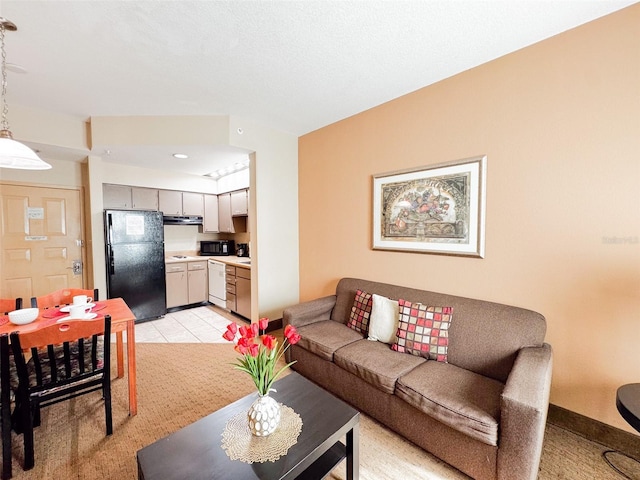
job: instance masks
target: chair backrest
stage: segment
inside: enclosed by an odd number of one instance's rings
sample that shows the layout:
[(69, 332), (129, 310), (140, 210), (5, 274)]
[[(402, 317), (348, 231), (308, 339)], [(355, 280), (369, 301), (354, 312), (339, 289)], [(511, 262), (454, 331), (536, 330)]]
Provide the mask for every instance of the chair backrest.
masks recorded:
[(13, 299), (0, 299), (0, 315), (4, 315), (11, 311), (17, 310), (22, 308), (22, 298), (17, 298)]
[(22, 350), (45, 347), (49, 345), (55, 345), (67, 342), (72, 342), (82, 338), (105, 334), (107, 319), (109, 324), (109, 331), (111, 318), (108, 315), (104, 318), (97, 318), (93, 320), (71, 319), (31, 331), (22, 333), (14, 332), (10, 334), (12, 345), (15, 341), (19, 342)]
[(2, 478), (12, 478), (11, 430), (11, 420), (10, 375), (10, 351), (9, 338), (8, 334), (5, 333), (0, 336), (0, 432), (2, 443)]
[(70, 288), (59, 290), (46, 295), (31, 298), (31, 307), (45, 309), (68, 305), (73, 303), (73, 297), (77, 295), (86, 295), (92, 298), (94, 302), (99, 300), (98, 295), (98, 289), (77, 289)]
[[(59, 380), (74, 378), (89, 374), (93, 374), (104, 369), (109, 373), (110, 354), (111, 316), (107, 315), (103, 318), (99, 318), (92, 320), (71, 320), (50, 325), (34, 331), (20, 333), (16, 331), (10, 334), (11, 347), (14, 355), (16, 368), (21, 388), (30, 385), (26, 359), (23, 352), (31, 350), (31, 360), (34, 364), (37, 385), (55, 383)], [(93, 342), (90, 349), (84, 348), (85, 342)], [(43, 378), (42, 371), (48, 372), (51, 378)], [(89, 366), (84, 356), (90, 351)], [(98, 342), (98, 336), (104, 336), (102, 342)], [(97, 362), (101, 355), (103, 362)], [(99, 348), (104, 349), (100, 356)]]

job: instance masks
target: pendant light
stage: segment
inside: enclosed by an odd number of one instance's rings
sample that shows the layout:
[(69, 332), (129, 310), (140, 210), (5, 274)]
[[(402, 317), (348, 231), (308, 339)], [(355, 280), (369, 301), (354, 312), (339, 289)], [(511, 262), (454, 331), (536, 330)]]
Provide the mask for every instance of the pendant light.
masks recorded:
[(35, 152), (25, 145), (13, 139), (7, 118), (8, 108), (6, 98), (7, 77), (5, 43), (5, 31), (17, 31), (16, 25), (4, 18), (0, 16), (0, 45), (1, 61), (2, 83), (1, 93), (2, 99), (2, 116), (0, 128), (0, 167), (5, 168), (36, 170), (43, 170), (52, 168), (51, 165), (40, 159)]

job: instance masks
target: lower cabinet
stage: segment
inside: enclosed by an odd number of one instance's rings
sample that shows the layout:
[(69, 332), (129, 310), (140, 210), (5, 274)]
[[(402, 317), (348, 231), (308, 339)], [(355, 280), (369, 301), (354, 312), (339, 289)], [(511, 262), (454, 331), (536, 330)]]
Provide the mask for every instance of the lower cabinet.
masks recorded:
[(170, 263), (166, 265), (166, 288), (167, 308), (169, 308), (204, 302), (208, 300), (207, 261), (198, 261), (196, 262)]
[(251, 270), (247, 268), (238, 267), (226, 265), (225, 269), (226, 277), (226, 308), (248, 319), (251, 319)]
[(236, 312), (236, 267), (228, 265), (225, 266), (226, 290), (226, 308), (232, 311)]
[(251, 319), (251, 270), (244, 268), (236, 268), (236, 312), (246, 318)]
[(191, 304), (204, 302), (208, 300), (207, 261), (202, 261), (200, 262), (188, 262), (188, 303)]
[(167, 308), (179, 306), (188, 304), (189, 300), (189, 288), (187, 276), (187, 263), (172, 263), (166, 265), (166, 296)]

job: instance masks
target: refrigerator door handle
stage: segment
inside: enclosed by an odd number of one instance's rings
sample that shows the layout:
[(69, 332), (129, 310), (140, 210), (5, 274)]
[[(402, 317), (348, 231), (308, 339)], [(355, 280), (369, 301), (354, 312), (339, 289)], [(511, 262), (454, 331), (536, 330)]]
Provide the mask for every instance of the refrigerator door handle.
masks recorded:
[(112, 247), (109, 245), (107, 246), (108, 252), (107, 251), (108, 257), (108, 262), (109, 274), (112, 275), (115, 273), (115, 269), (113, 253)]
[(113, 229), (112, 214), (108, 212), (107, 217), (107, 227), (108, 237), (107, 242), (109, 245), (112, 244), (113, 240)]

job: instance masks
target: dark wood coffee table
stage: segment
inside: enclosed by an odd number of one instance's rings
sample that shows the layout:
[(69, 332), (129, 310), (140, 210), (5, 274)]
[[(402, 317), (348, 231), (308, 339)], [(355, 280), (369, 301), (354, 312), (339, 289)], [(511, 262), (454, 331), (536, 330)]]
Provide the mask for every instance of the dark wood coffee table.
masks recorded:
[(636, 430), (640, 433), (640, 383), (622, 385), (617, 391), (616, 402), (617, 409), (623, 418)]
[[(300, 415), (303, 425), (296, 444), (292, 446), (286, 454), (276, 461), (251, 464), (230, 460), (222, 447), (222, 434), (228, 421), (239, 412), (247, 411), (256, 397), (249, 395), (158, 441), (138, 451), (137, 456), (139, 480), (183, 480), (214, 479), (247, 480), (322, 479), (346, 457), (347, 480), (357, 480), (359, 476), (359, 412), (294, 371), (274, 384), (277, 393), (273, 394), (274, 398)], [(346, 445), (339, 441), (346, 436)]]

